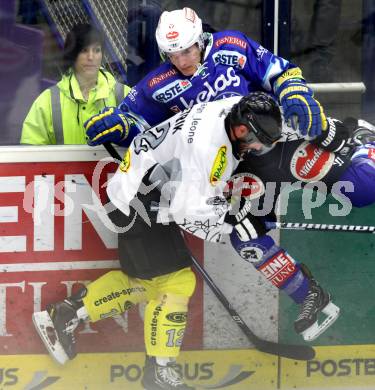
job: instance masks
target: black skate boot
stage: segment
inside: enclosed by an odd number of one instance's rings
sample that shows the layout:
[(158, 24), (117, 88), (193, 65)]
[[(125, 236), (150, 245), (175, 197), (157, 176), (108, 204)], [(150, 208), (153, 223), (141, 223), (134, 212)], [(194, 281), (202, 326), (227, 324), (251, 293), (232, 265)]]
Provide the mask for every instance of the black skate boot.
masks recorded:
[(194, 390), (194, 387), (191, 387), (185, 384), (182, 379), (176, 371), (174, 362), (168, 363), (164, 366), (157, 364), (155, 357), (146, 356), (146, 360), (144, 370), (144, 374), (141, 382), (145, 390)]
[(74, 331), (80, 323), (80, 319), (78, 318), (77, 311), (83, 307), (82, 299), (86, 293), (86, 289), (83, 290), (71, 297), (67, 298), (63, 301), (47, 305), (46, 311), (33, 313), (32, 317), (34, 325), (51, 356), (60, 364), (64, 364), (69, 360), (73, 359), (76, 355)]
[[(331, 302), (331, 297), (329, 293), (323, 290), (312, 276), (306, 265), (302, 265), (301, 270), (309, 279), (310, 287), (309, 285), (309, 290), (301, 306), (300, 312), (294, 323), (294, 327), (296, 332), (302, 335), (305, 341), (311, 341), (315, 339), (325, 331), (330, 326), (335, 322), (339, 315), (340, 309)], [(326, 317), (319, 325), (318, 318), (320, 312), (324, 313)]]

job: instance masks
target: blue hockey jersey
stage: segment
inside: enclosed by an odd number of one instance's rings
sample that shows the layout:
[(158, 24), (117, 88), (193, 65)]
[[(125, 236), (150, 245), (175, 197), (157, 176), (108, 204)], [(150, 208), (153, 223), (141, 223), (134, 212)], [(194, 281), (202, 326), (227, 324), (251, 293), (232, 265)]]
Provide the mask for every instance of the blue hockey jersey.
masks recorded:
[(273, 81), (286, 70), (296, 66), (282, 58), (274, 55), (266, 49), (240, 32), (229, 30), (207, 35), (207, 44), (201, 65), (193, 76), (188, 77), (183, 75), (169, 62), (165, 62), (135, 85), (119, 106), (122, 111), (133, 113), (146, 128), (153, 126), (167, 119), (176, 113), (184, 110), (198, 103), (207, 102), (238, 95), (243, 96), (252, 91), (261, 90), (272, 92)]

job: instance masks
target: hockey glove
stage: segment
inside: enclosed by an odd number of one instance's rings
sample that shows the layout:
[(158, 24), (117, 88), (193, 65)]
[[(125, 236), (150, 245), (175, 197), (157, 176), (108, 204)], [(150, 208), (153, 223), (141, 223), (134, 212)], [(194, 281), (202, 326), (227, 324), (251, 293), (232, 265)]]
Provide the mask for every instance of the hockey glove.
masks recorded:
[(229, 211), (227, 213), (224, 220), (227, 223), (232, 225), (238, 236), (241, 241), (247, 241), (255, 239), (267, 233), (268, 230), (266, 229), (265, 225), (261, 219), (251, 214), (250, 210), (251, 208), (251, 201), (244, 201), (242, 197), (240, 207), (238, 212), (234, 214)]
[(321, 148), (331, 152), (337, 152), (341, 150), (350, 140), (353, 135), (353, 130), (340, 121), (332, 118), (328, 118), (327, 121), (328, 125), (327, 129), (322, 132), (322, 134), (315, 138), (312, 142)]
[(319, 135), (326, 129), (327, 125), (326, 117), (320, 104), (313, 96), (313, 91), (307, 85), (299, 68), (294, 68), (286, 71), (275, 81), (274, 86), (275, 95), (277, 96), (282, 107), (285, 120), (291, 123), (292, 127), (296, 127), (295, 118), (298, 119), (298, 124), (301, 135), (305, 136), (314, 137)]
[(87, 143), (91, 146), (96, 146), (108, 142), (112, 142), (121, 146), (129, 146), (132, 140), (141, 130), (141, 128), (134, 119), (128, 116), (116, 107), (110, 107), (102, 110), (102, 112), (92, 117), (83, 124), (86, 131)]

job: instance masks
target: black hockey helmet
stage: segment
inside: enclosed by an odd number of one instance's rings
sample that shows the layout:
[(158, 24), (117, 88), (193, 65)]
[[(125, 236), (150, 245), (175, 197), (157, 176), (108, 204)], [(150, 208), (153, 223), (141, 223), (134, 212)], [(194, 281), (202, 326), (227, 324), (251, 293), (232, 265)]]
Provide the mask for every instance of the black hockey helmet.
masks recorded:
[(281, 138), (282, 122), (280, 110), (278, 105), (274, 98), (271, 95), (264, 92), (252, 92), (244, 97), (237, 103), (233, 106), (228, 116), (230, 127), (241, 125), (245, 125), (249, 130), (249, 137), (243, 141), (248, 143), (258, 141), (268, 147)]

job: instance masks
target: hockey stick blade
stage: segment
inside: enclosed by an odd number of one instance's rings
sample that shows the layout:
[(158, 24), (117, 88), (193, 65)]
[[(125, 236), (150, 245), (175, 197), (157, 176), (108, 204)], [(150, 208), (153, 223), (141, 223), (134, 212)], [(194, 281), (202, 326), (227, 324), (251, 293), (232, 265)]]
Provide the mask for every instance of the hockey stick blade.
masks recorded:
[[(304, 345), (278, 344), (280, 343), (268, 341), (260, 338), (253, 333), (239, 315), (216, 285), (208, 274), (198, 262), (191, 253), (190, 254), (194, 267), (202, 277), (230, 315), (235, 322), (247, 337), (250, 342), (254, 345), (256, 349), (262, 352), (287, 358), (297, 360), (309, 360), (313, 359), (315, 355), (315, 351), (312, 347)], [(104, 146), (110, 155), (116, 160), (121, 161), (121, 157), (111, 143), (105, 143)]]
[(256, 349), (262, 352), (287, 358), (289, 359), (306, 361), (315, 358), (315, 351), (312, 347), (305, 345), (285, 344), (268, 341), (260, 338), (253, 333), (245, 324), (245, 329), (243, 326), (239, 325), (238, 320), (232, 317), (234, 321), (238, 324), (244, 333), (252, 343)]

